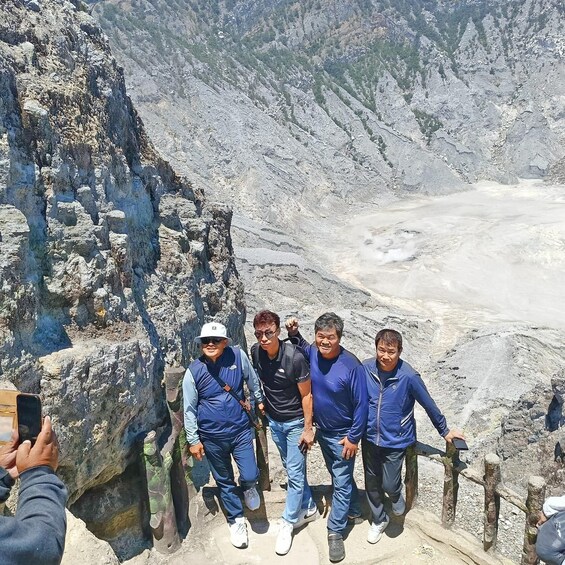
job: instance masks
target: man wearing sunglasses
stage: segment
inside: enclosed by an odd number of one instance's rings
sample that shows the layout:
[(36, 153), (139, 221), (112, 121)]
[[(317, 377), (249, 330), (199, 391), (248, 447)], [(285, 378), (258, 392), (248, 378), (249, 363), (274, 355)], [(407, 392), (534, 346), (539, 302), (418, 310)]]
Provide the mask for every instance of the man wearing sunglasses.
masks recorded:
[(220, 493), (220, 498), (226, 511), (232, 545), (238, 548), (246, 548), (248, 544), (247, 528), (243, 514), (243, 507), (235, 482), (231, 458), (234, 459), (239, 471), (239, 480), (247, 507), (251, 510), (257, 510), (260, 505), (260, 498), (255, 486), (259, 473), (255, 457), (248, 413), (242, 405), (245, 401), (243, 385), (245, 381), (260, 410), (264, 410), (262, 393), (257, 377), (245, 352), (237, 347), (230, 347), (225, 326), (216, 322), (203, 324), (200, 335), (194, 339), (201, 347), (202, 355), (191, 363), (185, 374), (183, 382), (184, 417), (187, 440), (191, 454), (200, 462), (205, 454)]
[(265, 397), (265, 410), (272, 436), (280, 454), (282, 462), (288, 477), (288, 487), (285, 508), (279, 524), (279, 530), (275, 550), (278, 555), (286, 555), (291, 548), (294, 529), (317, 518), (318, 514), (306, 477), (306, 453), (313, 444), (314, 436), (312, 424), (312, 400), (309, 365), (302, 351), (290, 342), (280, 340), (280, 319), (277, 314), (268, 310), (263, 310), (256, 315), (253, 321), (257, 343), (252, 346), (251, 357), (255, 369), (261, 381)]

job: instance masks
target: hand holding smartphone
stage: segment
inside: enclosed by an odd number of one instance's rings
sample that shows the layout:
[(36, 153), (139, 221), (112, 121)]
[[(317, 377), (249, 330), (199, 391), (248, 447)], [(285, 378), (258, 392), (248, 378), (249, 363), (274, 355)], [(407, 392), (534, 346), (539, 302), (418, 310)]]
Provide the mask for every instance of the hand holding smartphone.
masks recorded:
[(468, 446), (465, 440), (464, 440), (460, 438), (452, 438), (452, 443), (457, 450), (468, 450)]
[(42, 426), (42, 409), (39, 395), (20, 393), (16, 390), (0, 390), (0, 445), (11, 442), (12, 429), (18, 428), (18, 443), (20, 444), (27, 440), (35, 442)]
[(31, 441), (33, 446), (41, 430), (42, 424), (42, 409), (39, 395), (19, 393), (16, 399), (17, 409), (19, 440), (20, 444), (27, 440)]

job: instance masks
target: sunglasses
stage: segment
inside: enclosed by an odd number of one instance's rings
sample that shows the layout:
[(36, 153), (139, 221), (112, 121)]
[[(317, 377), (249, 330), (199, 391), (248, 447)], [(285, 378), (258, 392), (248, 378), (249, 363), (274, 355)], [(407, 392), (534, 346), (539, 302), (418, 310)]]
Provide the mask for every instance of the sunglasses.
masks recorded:
[(221, 343), (225, 338), (217, 337), (201, 337), (199, 342), (203, 345), (206, 345), (210, 343), (217, 344)]
[(255, 331), (254, 334), (257, 339), (261, 339), (264, 335), (266, 339), (271, 339), (277, 332), (277, 330), (268, 330), (264, 331)]

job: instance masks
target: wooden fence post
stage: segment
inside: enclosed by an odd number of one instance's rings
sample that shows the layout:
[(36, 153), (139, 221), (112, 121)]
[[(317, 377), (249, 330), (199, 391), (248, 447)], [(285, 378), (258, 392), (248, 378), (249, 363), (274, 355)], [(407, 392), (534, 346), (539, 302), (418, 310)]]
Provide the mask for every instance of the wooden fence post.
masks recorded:
[(458, 460), (458, 452), (451, 442), (446, 442), (446, 454), (443, 458), (444, 470), (444, 486), (442, 510), (442, 523), (446, 528), (450, 528), (453, 524), (455, 520), (458, 490), (458, 474), (455, 470), (455, 465)]
[(270, 491), (271, 489), (268, 447), (268, 442), (266, 432), (266, 426), (267, 420), (259, 412), (259, 410), (255, 407), (257, 417), (261, 420), (262, 426), (260, 429), (255, 429), (256, 443), (256, 452), (257, 464), (260, 472), (259, 481), (259, 486), (262, 491)]
[(500, 459), (496, 454), (489, 453), (485, 457), (484, 462), (485, 468), (484, 505), (484, 521), (483, 544), (484, 550), (495, 549), (497, 540), (500, 506), (500, 497), (496, 492), (497, 485), (501, 482)]
[(143, 453), (149, 498), (150, 516), (150, 526), (152, 531), (154, 546), (159, 553), (173, 553), (180, 545), (174, 506), (171, 490), (170, 471), (172, 463), (172, 454), (168, 450), (164, 458), (157, 445), (156, 431), (149, 431), (144, 440)]
[(529, 478), (528, 487), (528, 494), (526, 503), (527, 509), (523, 549), (521, 565), (534, 565), (539, 563), (535, 549), (535, 544), (537, 536), (537, 529), (536, 525), (539, 518), (539, 513), (542, 509), (545, 497), (546, 483), (542, 477), (534, 476)]
[(182, 390), (182, 382), (185, 371), (184, 367), (166, 367), (164, 374), (164, 380), (166, 400), (172, 427), (171, 435), (168, 442), (173, 458), (171, 470), (171, 487), (177, 522), (177, 527), (180, 535), (185, 536), (190, 528), (189, 507), (189, 497), (188, 486), (190, 477), (187, 477), (188, 458), (189, 454), (186, 444), (184, 425), (184, 416)]
[(415, 447), (415, 443), (407, 448), (405, 462), (405, 478), (406, 502), (407, 510), (410, 510), (416, 503), (418, 495), (418, 458)]

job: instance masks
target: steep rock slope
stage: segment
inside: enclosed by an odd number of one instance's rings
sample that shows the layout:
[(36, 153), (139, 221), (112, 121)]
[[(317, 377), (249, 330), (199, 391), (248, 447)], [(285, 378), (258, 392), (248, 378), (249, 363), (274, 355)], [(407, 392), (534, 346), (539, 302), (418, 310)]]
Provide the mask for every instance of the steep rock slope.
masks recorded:
[(508, 181), (518, 177), (541, 178), (564, 156), (565, 126), (561, 93), (565, 82), (563, 26), (565, 11), (559, 0), (484, 1), (468, 0), (460, 2), (388, 0), (358, 1), (333, 0), (296, 2), (288, 0), (192, 2), (188, 0), (100, 0), (92, 10), (108, 34), (130, 82), (134, 98), (165, 154), (180, 166), (195, 169), (204, 184), (250, 216), (282, 225), (317, 208), (333, 213), (350, 204), (383, 202), (397, 193), (452, 191), (478, 179)]
[[(138, 458), (140, 437), (164, 422), (165, 406), (160, 382), (165, 364), (186, 363), (194, 350), (192, 339), (203, 321), (214, 318), (225, 322), (236, 341), (245, 340), (240, 327), (244, 312), (241, 286), (234, 266), (230, 234), (231, 212), (222, 206), (207, 206), (202, 193), (175, 172), (155, 151), (126, 93), (123, 74), (110, 52), (107, 40), (80, 3), (52, 0), (39, 3), (11, 0), (0, 4), (0, 329), (1, 375), (22, 390), (41, 394), (45, 412), (53, 417), (62, 448), (61, 472), (68, 485), (72, 502), (97, 485), (99, 498), (105, 498), (103, 485), (114, 479), (124, 489), (139, 482), (139, 468), (134, 465), (120, 482), (123, 471)], [(104, 515), (110, 524), (121, 497), (111, 495)], [(128, 500), (137, 519), (140, 492)]]

